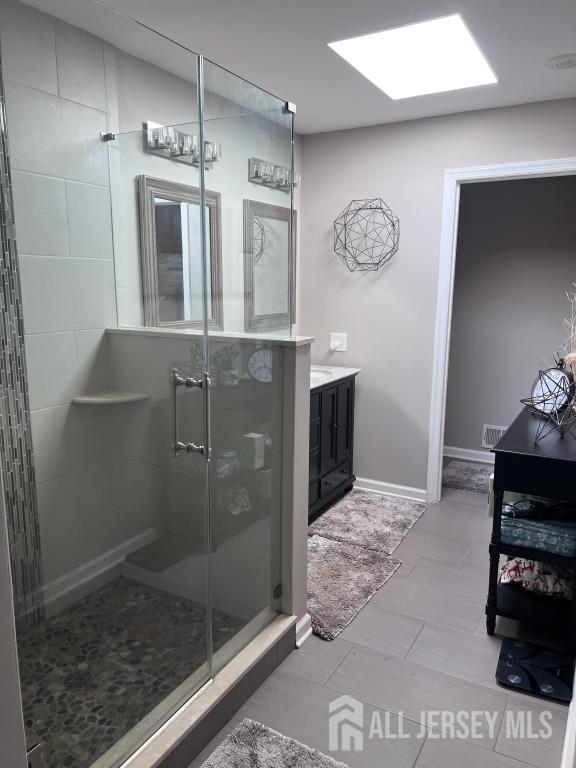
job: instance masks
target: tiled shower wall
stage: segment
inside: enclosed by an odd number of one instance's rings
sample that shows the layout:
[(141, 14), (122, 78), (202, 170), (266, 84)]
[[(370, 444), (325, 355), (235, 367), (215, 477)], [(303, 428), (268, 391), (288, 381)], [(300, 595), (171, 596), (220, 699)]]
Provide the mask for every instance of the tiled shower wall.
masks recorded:
[(7, 512), (15, 615), (18, 623), (34, 623), (42, 619), (44, 608), (43, 602), (40, 539), (33, 459), (29, 403), (27, 386), (22, 314), (22, 304), (14, 223), (11, 174), (6, 127), (6, 112), (2, 72), (2, 61), (0, 52), (0, 275), (1, 282), (0, 301), (0, 333), (2, 340), (0, 347), (0, 468)]
[(43, 572), (48, 597), (79, 577), (75, 570), (113, 549), (134, 534), (134, 528), (118, 519), (112, 482), (111, 414), (71, 404), (74, 395), (106, 388), (107, 376), (104, 328), (116, 325), (116, 318), (108, 150), (99, 133), (107, 130), (113, 110), (108, 108), (109, 89), (105, 64), (106, 50), (102, 41), (14, 0), (0, 0), (0, 36), (3, 48), (4, 71), (23, 300), (25, 340), (30, 384), (30, 401), (36, 472), (40, 530), (43, 549)]

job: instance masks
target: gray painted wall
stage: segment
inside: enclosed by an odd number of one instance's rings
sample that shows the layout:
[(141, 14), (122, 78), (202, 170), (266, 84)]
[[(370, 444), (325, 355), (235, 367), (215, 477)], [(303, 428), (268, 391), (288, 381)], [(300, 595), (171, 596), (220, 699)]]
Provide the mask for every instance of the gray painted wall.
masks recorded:
[(462, 188), (459, 223), (447, 403), (445, 445), (476, 450), (481, 449), (481, 430), (484, 423), (508, 426), (521, 409), (519, 399), (528, 395), (538, 368), (553, 364), (553, 353), (563, 342), (562, 320), (570, 310), (565, 294), (576, 281), (576, 176), (467, 185)]
[[(349, 365), (364, 368), (357, 381), (356, 473), (361, 478), (425, 489), (426, 478), (443, 181), (445, 169), (576, 155), (576, 100), (565, 100), (352, 130), (303, 136), (303, 167), (300, 277), (301, 283), (299, 332), (316, 337), (311, 356), (314, 363)], [(400, 250), (390, 263), (376, 273), (350, 273), (333, 253), (332, 229), (334, 218), (353, 198), (383, 197), (401, 220)], [(329, 331), (348, 332), (348, 353), (328, 352)]]

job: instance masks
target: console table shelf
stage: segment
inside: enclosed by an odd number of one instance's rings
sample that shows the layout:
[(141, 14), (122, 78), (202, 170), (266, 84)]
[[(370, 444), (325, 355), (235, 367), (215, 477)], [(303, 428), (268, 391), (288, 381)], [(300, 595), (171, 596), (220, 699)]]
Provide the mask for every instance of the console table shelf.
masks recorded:
[[(497, 615), (545, 626), (551, 624), (563, 626), (569, 630), (571, 643), (576, 647), (576, 558), (539, 550), (526, 546), (508, 544), (501, 540), (502, 509), (505, 491), (559, 500), (576, 504), (576, 438), (569, 434), (552, 433), (538, 443), (535, 439), (539, 420), (525, 408), (516, 419), (493, 450), (495, 456), (493, 497), (494, 503), (493, 527), (489, 551), (490, 559), (489, 588), (486, 606), (486, 627), (489, 634), (494, 634)], [(523, 558), (570, 568), (574, 571), (573, 593), (575, 598), (571, 601), (556, 597), (547, 597), (530, 593), (517, 584), (508, 585), (498, 584), (500, 555)]]

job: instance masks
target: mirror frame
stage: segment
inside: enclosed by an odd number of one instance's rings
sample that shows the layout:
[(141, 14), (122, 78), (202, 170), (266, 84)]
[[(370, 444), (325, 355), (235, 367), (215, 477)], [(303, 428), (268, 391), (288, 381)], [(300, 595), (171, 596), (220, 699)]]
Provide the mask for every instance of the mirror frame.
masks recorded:
[[(140, 238), (144, 319), (145, 326), (150, 327), (166, 326), (171, 327), (203, 328), (203, 320), (188, 320), (164, 322), (160, 320), (158, 285), (158, 259), (157, 250), (154, 197), (160, 197), (177, 203), (182, 202), (200, 205), (201, 195), (199, 188), (163, 179), (142, 175), (137, 176), (140, 220)], [(208, 327), (215, 330), (223, 330), (221, 227), (220, 193), (205, 191), (205, 206), (209, 210), (210, 242), (210, 280), (212, 313), (208, 320)]]
[(254, 218), (258, 217), (290, 222), (291, 208), (279, 206), (248, 199), (243, 202), (244, 214), (244, 281), (245, 331), (250, 332), (276, 329), (285, 326), (289, 332), (289, 323), (295, 323), (295, 311), (296, 261), (295, 255), (296, 233), (296, 212), (292, 211), (291, 252), (289, 259), (287, 279), (289, 291), (287, 311), (278, 313), (262, 315), (256, 315), (254, 309), (255, 305), (254, 290)]

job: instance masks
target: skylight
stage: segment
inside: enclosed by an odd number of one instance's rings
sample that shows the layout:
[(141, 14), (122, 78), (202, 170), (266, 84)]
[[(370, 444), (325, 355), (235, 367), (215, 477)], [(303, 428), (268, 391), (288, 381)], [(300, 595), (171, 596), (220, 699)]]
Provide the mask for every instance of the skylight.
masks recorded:
[(334, 42), (327, 45), (394, 100), (417, 96), (497, 83), (497, 78), (460, 15), (456, 14), (450, 16)]

